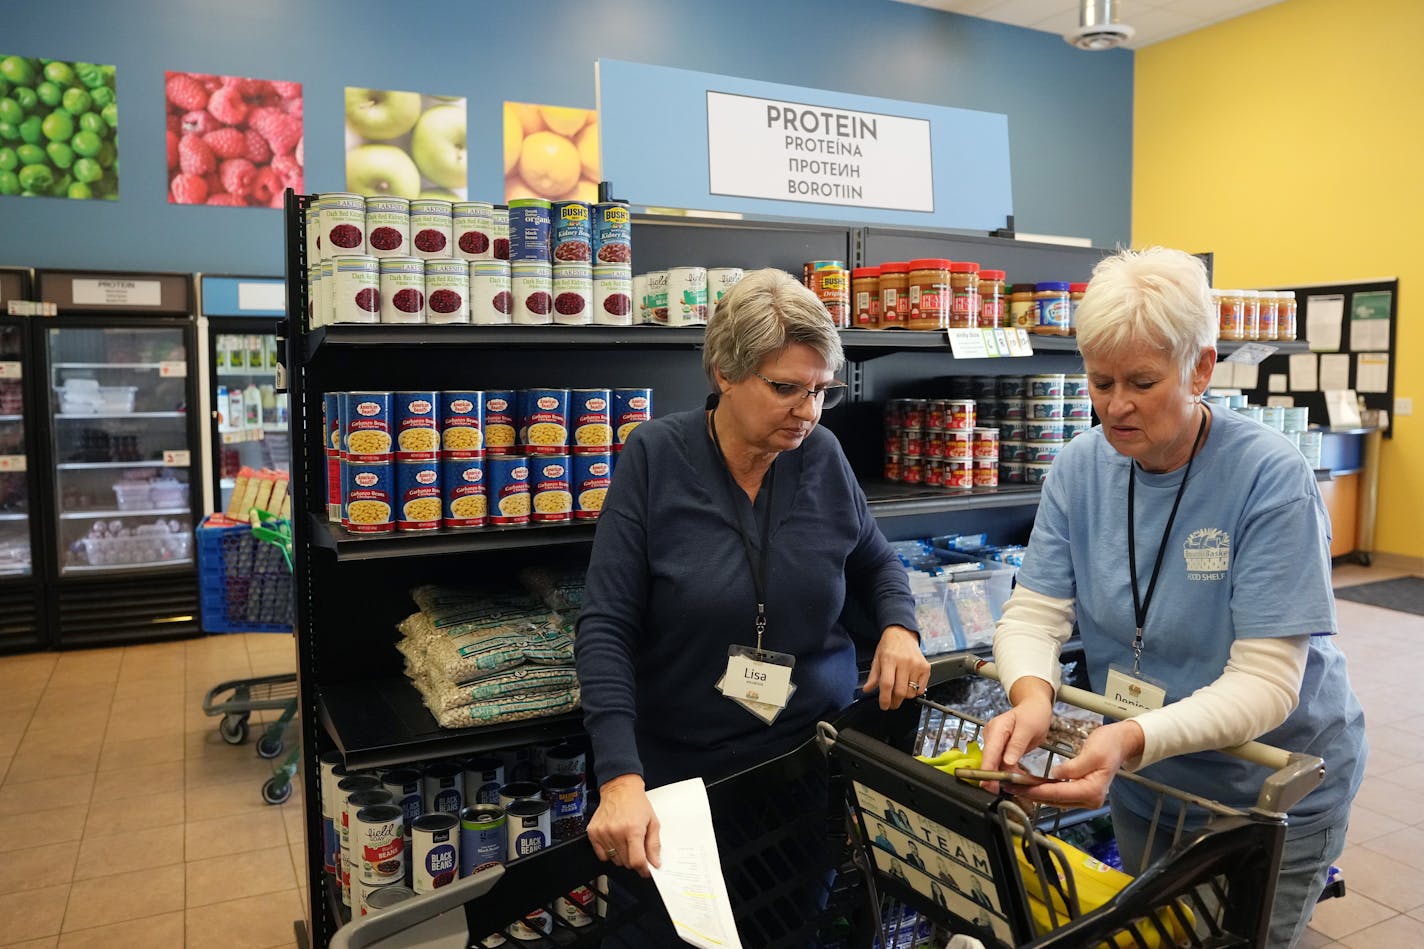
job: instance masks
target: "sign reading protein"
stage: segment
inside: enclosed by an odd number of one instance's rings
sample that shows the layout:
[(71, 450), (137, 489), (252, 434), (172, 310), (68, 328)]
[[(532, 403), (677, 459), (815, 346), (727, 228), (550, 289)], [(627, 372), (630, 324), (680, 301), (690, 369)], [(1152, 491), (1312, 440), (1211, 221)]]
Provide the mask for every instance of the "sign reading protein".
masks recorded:
[(707, 90), (706, 95), (710, 194), (926, 213), (935, 211), (930, 120)]

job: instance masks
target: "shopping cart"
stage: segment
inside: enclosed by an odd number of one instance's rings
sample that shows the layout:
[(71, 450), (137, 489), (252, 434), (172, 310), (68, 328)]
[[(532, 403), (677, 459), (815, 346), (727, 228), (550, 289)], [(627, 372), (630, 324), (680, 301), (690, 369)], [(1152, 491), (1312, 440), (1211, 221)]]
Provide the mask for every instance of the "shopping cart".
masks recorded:
[[(216, 598), (205, 591), (204, 625), (212, 632), (291, 632), (291, 601), (292, 543), (290, 522), (258, 508), (252, 508), (250, 527), (215, 528), (205, 525), (199, 528), (201, 569), (206, 579), (217, 576), (226, 592), (226, 603), (208, 604)], [(249, 718), (254, 711), (281, 711), (279, 718), (268, 724), (256, 743), (256, 754), (265, 759), (276, 759), (284, 750), (286, 733), (298, 710), (297, 676), (291, 673), (225, 681), (211, 688), (204, 697), (204, 712), (210, 716), (221, 716), (217, 731), (228, 744), (244, 744), (249, 737)], [(284, 803), (291, 795), (291, 783), (300, 761), (300, 749), (294, 748), (261, 787), (263, 800), (270, 804)]]
[[(1059, 879), (1048, 863), (1064, 853), (1054, 838), (1079, 815), (1063, 811), (1027, 812), (1012, 802), (927, 767), (906, 753), (975, 740), (983, 723), (940, 702), (922, 700), (890, 713), (862, 701), (791, 753), (707, 786), (729, 895), (743, 946), (892, 949), (944, 944), (954, 933), (975, 937), (988, 947), (1262, 946), (1285, 829), (1285, 811), (1320, 782), (1321, 761), (1252, 744), (1233, 750), (1273, 767), (1256, 807), (1244, 812), (1147, 782), (1175, 804), (1200, 808), (1212, 817), (1206, 829), (1183, 833), (1172, 849), (1096, 910), (1084, 911), (1070, 875), (1060, 889), (1045, 882), (1033, 889), (1046, 906), (1052, 931), (1039, 936), (1018, 856), (1025, 843), (1039, 882)], [(598, 861), (583, 837), (501, 867), (497, 866), (338, 930), (332, 945), (339, 949), (474, 945), (521, 922), (544, 933), (537, 946), (670, 946), (661, 904), (650, 882)], [(930, 680), (936, 686), (994, 672), (992, 665), (962, 654), (934, 661)], [(580, 914), (564, 895), (591, 883), (599, 896), (595, 912)], [(1097, 696), (1065, 687), (1064, 699), (1091, 707)], [(1044, 768), (1069, 749), (1050, 746)]]

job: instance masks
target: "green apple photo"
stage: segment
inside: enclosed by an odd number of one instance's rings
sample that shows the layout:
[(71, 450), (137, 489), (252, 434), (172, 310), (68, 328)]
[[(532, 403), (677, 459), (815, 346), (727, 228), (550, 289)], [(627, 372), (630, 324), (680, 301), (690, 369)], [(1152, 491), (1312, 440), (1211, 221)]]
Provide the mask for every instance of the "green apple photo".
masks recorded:
[(468, 196), (466, 127), (466, 100), (462, 97), (426, 95), (415, 92), (346, 87), (345, 96), (346, 190), (365, 195), (393, 195), (412, 199), (426, 197), (461, 201)]

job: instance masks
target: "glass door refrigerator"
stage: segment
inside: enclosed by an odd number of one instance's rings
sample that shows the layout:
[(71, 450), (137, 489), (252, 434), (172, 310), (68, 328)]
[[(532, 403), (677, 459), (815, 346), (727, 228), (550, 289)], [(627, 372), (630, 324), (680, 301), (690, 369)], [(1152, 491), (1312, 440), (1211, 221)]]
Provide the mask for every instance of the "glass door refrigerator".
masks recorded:
[(106, 273), (39, 270), (35, 279), (40, 300), (57, 305), (58, 316), (33, 322), (42, 363), (37, 393), (45, 459), (49, 549), (53, 552), (50, 606), (54, 640), (62, 647), (118, 644), (192, 635), (200, 631), (194, 529), (200, 516), (202, 459), (198, 450), (197, 372), (190, 370), (197, 347), (191, 276), (174, 274)]
[(206, 468), (203, 509), (209, 513), (227, 511), (238, 474), (244, 468), (289, 471), (288, 400), (278, 383), (277, 326), (286, 316), (286, 293), (283, 279), (199, 274), (199, 346), (205, 365), (201, 395), (204, 400), (200, 417), (207, 420), (202, 432)]
[(30, 324), (40, 321), (30, 316), (9, 315), (11, 301), (31, 301), (32, 275), (28, 269), (0, 268), (0, 653), (32, 650), (52, 646), (51, 630), (45, 608), (45, 559), (42, 552), (43, 534), (37, 496), (36, 430), (31, 389), (35, 371)]

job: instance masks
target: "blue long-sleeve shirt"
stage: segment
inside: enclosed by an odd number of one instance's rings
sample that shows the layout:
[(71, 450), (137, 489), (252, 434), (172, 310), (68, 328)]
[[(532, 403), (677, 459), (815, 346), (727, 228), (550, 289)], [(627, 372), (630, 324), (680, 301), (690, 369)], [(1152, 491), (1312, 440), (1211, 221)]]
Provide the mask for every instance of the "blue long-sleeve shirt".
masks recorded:
[[(776, 457), (771, 491), (759, 491), (755, 505), (729, 480), (707, 432), (703, 410), (663, 416), (637, 428), (622, 453), (598, 523), (575, 643), (586, 727), (591, 736), (598, 784), (625, 773), (641, 773), (649, 787), (692, 776), (719, 777), (762, 760), (808, 738), (815, 723), (849, 705), (857, 680), (855, 641), (839, 621), (849, 583), (873, 610), (877, 632), (894, 623), (916, 629), (905, 573), (867, 508), (865, 498), (835, 437), (818, 426), (799, 448)], [(755, 587), (736, 520), (739, 516), (758, 557), (764, 505), (772, 505), (764, 649), (793, 654), (796, 693), (770, 727), (713, 688), (726, 669), (730, 645), (755, 646)]]

